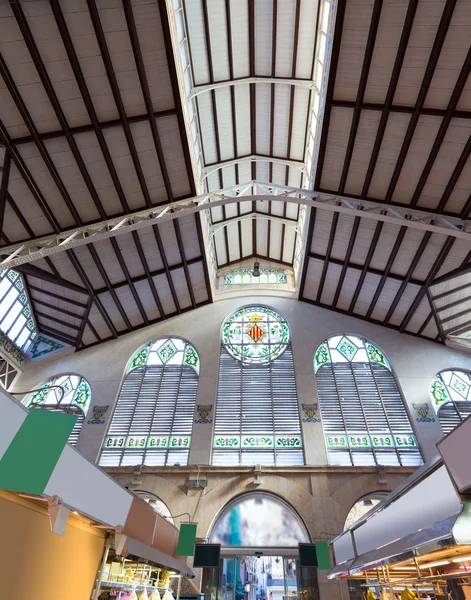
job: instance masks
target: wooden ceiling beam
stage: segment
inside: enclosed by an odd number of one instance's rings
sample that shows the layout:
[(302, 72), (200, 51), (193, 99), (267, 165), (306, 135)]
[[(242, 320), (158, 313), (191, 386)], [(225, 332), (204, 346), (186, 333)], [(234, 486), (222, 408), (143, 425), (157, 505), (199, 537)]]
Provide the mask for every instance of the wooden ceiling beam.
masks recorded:
[[(38, 301), (33, 295), (32, 297), (31, 291), (46, 295), (53, 298), (60, 300), (65, 303), (73, 305), (86, 310), (88, 304), (86, 303), (80, 302), (75, 299), (68, 298), (68, 297), (51, 292), (49, 288), (43, 289), (31, 284), (28, 279), (27, 284), (28, 290), (30, 293), (31, 300), (35, 302)], [(88, 296), (88, 291), (84, 289), (84, 294)]]
[(141, 300), (133, 283), (130, 276), (129, 271), (126, 264), (123, 256), (121, 252), (116, 238), (110, 238), (110, 242), (116, 256), (121, 269), (125, 277), (127, 283), (131, 291), (132, 295), (140, 313), (144, 323), (148, 324), (149, 322), (147, 315), (143, 306)]
[(130, 0), (122, 0), (122, 3), (124, 11), (133, 53), (141, 88), (143, 95), (147, 111), (150, 116), (150, 123), (153, 140), (167, 196), (170, 201), (174, 197), (159, 132), (156, 119), (152, 117), (153, 111), (153, 104), (147, 77), (138, 34), (135, 22), (133, 10)]
[(337, 8), (333, 41), (333, 45), (331, 57), (328, 82), (325, 103), (322, 127), (317, 166), (315, 177), (314, 189), (320, 189), (321, 185), (322, 174), (325, 158), (330, 122), (330, 118), (334, 91), (342, 37), (346, 5), (346, 0), (339, 0)]
[[(346, 266), (346, 269), (351, 269), (362, 272), (366, 271), (366, 274), (370, 274), (382, 277), (385, 273), (385, 271), (370, 266), (366, 267), (363, 265), (348, 261), (347, 263), (344, 259), (336, 259), (331, 256), (328, 260), (329, 264), (333, 264), (342, 267)], [(424, 282), (422, 280), (412, 279), (407, 280), (407, 276), (396, 274), (389, 271), (387, 275), (388, 278), (402, 283), (406, 281), (413, 285), (422, 286)], [(312, 259), (323, 262), (327, 259), (326, 255), (312, 252), (307, 252), (307, 256)]]
[[(76, 331), (80, 331), (80, 326), (73, 324), (71, 324), (65, 321), (47, 313), (42, 312), (41, 310), (35, 309), (35, 315), (40, 321), (41, 317), (55, 322), (65, 327), (72, 329)], [(79, 321), (82, 319), (78, 316), (73, 317)], [(53, 310), (54, 310), (54, 307), (49, 307)]]
[(11, 168), (11, 154), (8, 149), (5, 149), (4, 159), (1, 172), (0, 185), (0, 232), (3, 233), (4, 223), (5, 210), (7, 202), (7, 196), (9, 180)]
[(356, 286), (355, 291), (352, 297), (349, 308), (347, 314), (352, 315), (354, 311), (356, 303), (360, 294), (365, 279), (368, 272), (370, 268), (370, 264), (376, 250), (377, 245), (384, 225), (382, 222), (378, 222), (375, 229), (372, 239), (370, 243), (367, 255), (363, 266), (361, 269), (361, 274)]
[[(400, 75), (412, 28), (419, 0), (409, 0), (409, 3), (401, 35), (391, 76), (389, 83), (380, 121), (378, 127), (373, 148), (363, 186), (361, 194), (364, 198), (367, 196), (380, 151), (389, 116)], [(360, 111), (363, 103), (363, 97), (360, 106)]]
[(412, 275), (420, 260), (432, 235), (432, 232), (426, 232), (423, 237), (411, 263), (410, 264), (405, 278), (396, 294), (385, 318), (385, 324), (387, 324), (392, 317), (403, 294), (408, 284), (412, 282)]
[(366, 314), (366, 318), (370, 318), (383, 289), (386, 282), (391, 269), (399, 251), (402, 244), (402, 242), (407, 231), (407, 227), (401, 227), (397, 236), (392, 250), (390, 254), (380, 281), (376, 289)]
[[(319, 279), (319, 283), (316, 300), (316, 304), (320, 304), (321, 300), (326, 278), (327, 272), (335, 238), (339, 217), (339, 213), (334, 213), (331, 226), (324, 262), (320, 280)], [(311, 245), (311, 241), (309, 239), (309, 246)]]
[[(73, 291), (87, 296), (89, 295), (88, 290), (76, 284), (38, 267), (36, 265), (29, 263), (24, 264), (15, 267), (15, 270), (19, 271), (24, 274), (28, 275), (49, 283), (64, 287)], [(68, 301), (66, 298), (64, 301)]]
[(54, 328), (42, 324), (38, 326), (39, 331), (42, 333), (52, 337), (68, 345), (75, 346), (77, 339), (60, 332)]
[[(82, 340), (88, 321), (93, 303), (92, 297), (90, 297), (87, 306), (86, 310), (83, 316), (82, 322), (77, 337), (75, 348), (78, 349), (82, 344)], [(96, 337), (97, 341), (100, 338)]]
[[(391, 105), (390, 107), (386, 107), (386, 111), (390, 113), (407, 114), (412, 115), (415, 109), (414, 106), (400, 105)], [(428, 116), (446, 117), (446, 109), (422, 107), (419, 115)], [(333, 99), (330, 106), (335, 107), (353, 109), (355, 108), (355, 101), (347, 100)], [(360, 106), (361, 110), (378, 111), (382, 112), (385, 108), (385, 104), (379, 103), (371, 103), (363, 102)], [(452, 118), (471, 119), (471, 111), (465, 110), (454, 110)]]
[(86, 274), (82, 265), (78, 260), (74, 251), (72, 250), (66, 250), (67, 255), (77, 271), (79, 276), (84, 284), (93, 300), (112, 335), (116, 339), (118, 336), (118, 332), (112, 321), (99, 298)]
[(361, 220), (361, 217), (355, 217), (351, 232), (346, 254), (343, 262), (341, 274), (338, 282), (332, 304), (333, 307), (336, 307), (338, 302), (345, 278), (348, 266), (350, 262), (351, 257), (357, 236)]
[(418, 307), (425, 295), (429, 287), (445, 260), (455, 241), (454, 237), (448, 236), (445, 241), (432, 267), (429, 272), (421, 289), (420, 289), (400, 325), (400, 331), (404, 332)]
[(372, 13), (361, 73), (359, 81), (348, 141), (341, 175), (339, 185), (339, 193), (343, 194), (344, 192), (354, 149), (361, 114), (361, 110), (360, 106), (364, 99), (372, 58), (383, 4), (383, 0), (375, 0)]
[[(70, 127), (68, 127), (73, 136), (85, 133), (96, 132), (96, 125), (101, 130), (116, 127), (122, 127), (122, 122), (120, 118), (106, 121), (100, 121), (96, 124), (92, 124)], [(62, 129), (48, 132), (38, 132), (38, 137), (43, 141), (53, 139), (64, 138), (64, 133)], [(174, 108), (160, 111), (154, 111), (151, 115), (156, 119), (163, 118), (177, 114), (177, 110)], [(23, 136), (10, 139), (11, 143), (16, 146), (24, 144), (34, 143), (35, 141), (32, 136)], [(128, 120), (129, 124), (150, 121), (151, 116), (147, 114), (142, 115), (128, 116)]]
[(446, 110), (446, 114), (441, 123), (428, 158), (426, 163), (423, 169), (410, 203), (412, 207), (416, 207), (429, 176), (434, 165), (451, 121), (453, 114), (457, 107), (463, 90), (471, 71), (471, 47), (470, 47), (454, 88)]
[[(186, 133), (182, 104), (182, 100), (180, 94), (174, 54), (167, 11), (165, 2), (159, 1), (158, 6), (168, 68), (178, 123), (181, 146), (184, 157), (189, 185), (190, 185), (191, 193), (196, 195), (197, 192), (194, 178), (189, 146)], [(190, 54), (190, 67), (193, 75), (193, 67), (191, 57), (191, 47), (188, 43)], [(186, 21), (186, 13), (184, 9), (184, 17)]]
[(457, 0), (446, 0), (446, 2), (434, 41), (427, 65), (414, 108), (401, 148), (388, 188), (385, 198), (386, 204), (391, 201), (404, 165), (421, 113), (435, 70), (448, 30)]

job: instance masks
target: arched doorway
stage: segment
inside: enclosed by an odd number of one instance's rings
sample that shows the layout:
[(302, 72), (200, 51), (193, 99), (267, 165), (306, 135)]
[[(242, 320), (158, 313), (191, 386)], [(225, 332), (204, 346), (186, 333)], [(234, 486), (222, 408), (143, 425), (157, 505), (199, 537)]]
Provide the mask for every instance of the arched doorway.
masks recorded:
[(298, 596), (298, 590), (311, 588), (314, 598), (317, 591), (316, 569), (299, 566), (299, 543), (310, 543), (310, 537), (306, 527), (301, 518), (289, 504), (277, 496), (266, 492), (257, 491), (238, 496), (223, 508), (213, 523), (208, 538), (208, 543), (221, 544), (221, 561), (219, 569), (206, 569), (203, 575), (203, 588), (207, 593), (208, 598), (220, 600), (295, 600)]

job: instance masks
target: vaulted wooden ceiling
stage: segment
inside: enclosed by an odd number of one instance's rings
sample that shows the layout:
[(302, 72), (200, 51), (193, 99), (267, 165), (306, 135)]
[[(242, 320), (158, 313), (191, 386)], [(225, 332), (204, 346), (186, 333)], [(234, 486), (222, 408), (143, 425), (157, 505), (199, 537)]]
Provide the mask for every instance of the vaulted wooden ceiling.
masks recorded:
[[(53, 233), (194, 195), (195, 191), (182, 116), (165, 7), (164, 3), (79, 0), (0, 3), (0, 141), (6, 148), (0, 197), (0, 228), (3, 245)], [(190, 216), (140, 231), (83, 246), (17, 268), (24, 272), (39, 330), (81, 348), (210, 302), (210, 290), (199, 218)]]
[[(172, 27), (164, 0), (37, 0), (0, 4), (0, 142), (4, 147), (0, 192), (0, 234), (3, 247), (194, 196), (199, 188), (212, 191), (253, 181), (307, 188), (332, 195), (337, 205), (359, 200), (380, 204), (389, 215), (414, 207), (437, 215), (437, 223), (452, 217), (468, 219), (471, 208), (471, 5), (468, 0), (340, 0), (336, 3), (305, 0), (181, 0), (184, 19), (189, 50), (185, 75), (191, 74), (197, 110), (193, 123), (203, 149), (203, 176), (195, 182), (193, 149), (180, 96), (181, 84), (172, 46)], [(203, 232), (198, 214), (186, 214), (172, 220), (66, 250), (18, 267), (25, 275), (39, 330), (80, 349), (212, 301)], [(449, 315), (431, 302), (439, 282), (450, 273), (466, 272), (471, 258), (471, 240), (431, 229), (425, 231), (409, 226), (408, 218), (397, 224), (370, 218), (368, 207), (354, 215), (311, 207), (299, 299), (439, 342), (471, 319), (461, 314), (455, 328), (442, 323)], [(211, 209), (212, 225), (221, 230), (215, 236), (217, 267), (255, 256), (292, 265), (296, 248), (299, 211), (297, 204), (253, 199)], [(331, 72), (327, 80), (315, 66), (320, 47)], [(318, 141), (310, 124), (313, 112), (321, 125)], [(330, 6), (336, 6), (335, 28), (325, 16)], [(318, 157), (317, 168), (311, 173), (311, 156)], [(322, 25), (328, 34), (315, 40)]]

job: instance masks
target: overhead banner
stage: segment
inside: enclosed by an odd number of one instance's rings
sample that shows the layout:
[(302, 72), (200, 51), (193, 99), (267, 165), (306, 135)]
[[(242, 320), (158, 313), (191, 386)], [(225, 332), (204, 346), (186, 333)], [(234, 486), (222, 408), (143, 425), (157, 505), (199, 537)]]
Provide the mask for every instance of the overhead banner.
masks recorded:
[(31, 409), (0, 461), (0, 489), (38, 495), (42, 495), (72, 431), (78, 418), (76, 415), (39, 409)]

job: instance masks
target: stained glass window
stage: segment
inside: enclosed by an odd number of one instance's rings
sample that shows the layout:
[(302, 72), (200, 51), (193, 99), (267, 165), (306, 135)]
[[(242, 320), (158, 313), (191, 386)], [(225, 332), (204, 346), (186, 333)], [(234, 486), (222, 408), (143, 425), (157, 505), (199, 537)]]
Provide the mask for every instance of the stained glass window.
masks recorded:
[(240, 309), (230, 316), (223, 325), (213, 447), (213, 465), (297, 465), (304, 464), (303, 448), (292, 352), (288, 325), (280, 314), (266, 307), (253, 306)]
[(268, 284), (287, 284), (287, 277), (284, 271), (275, 269), (260, 267), (260, 277), (255, 277), (251, 274), (253, 273), (253, 268), (247, 268), (239, 269), (225, 275), (224, 281), (224, 285)]
[(422, 456), (405, 405), (388, 360), (383, 352), (372, 343), (356, 336), (340, 335), (330, 338), (319, 346), (314, 355), (314, 366), (329, 462), (333, 465), (399, 465), (406, 466), (423, 464)]
[(438, 415), (440, 423), (445, 434), (449, 433), (466, 418), (471, 414), (471, 373), (463, 371), (451, 370), (440, 372), (434, 379), (430, 388), (430, 398), (433, 406)]
[(24, 354), (28, 349), (37, 334), (36, 325), (32, 313), (28, 296), (23, 279), (21, 274), (16, 271), (15, 270), (0, 270), (0, 331), (8, 338), (9, 342), (1, 344), (6, 352), (20, 364), (23, 362)]
[(51, 378), (36, 391), (29, 395), (23, 403), (30, 408), (35, 405), (41, 405), (51, 410), (59, 410), (72, 405), (80, 409), (78, 419), (68, 440), (70, 444), (75, 445), (77, 441), (86, 415), (90, 406), (91, 400), (91, 389), (89, 383), (82, 377), (77, 375), (67, 374)]
[(186, 465), (188, 461), (197, 391), (200, 362), (198, 354), (193, 346), (184, 340), (174, 337), (159, 339), (138, 350), (129, 363), (102, 451), (99, 464), (103, 466), (155, 465)]
[(235, 358), (247, 364), (252, 363), (266, 363), (272, 361), (281, 355), (286, 349), (290, 341), (290, 334), (288, 324), (280, 314), (270, 308), (261, 306), (253, 306), (240, 309), (232, 314), (225, 322), (223, 326), (223, 343), (228, 352)]

